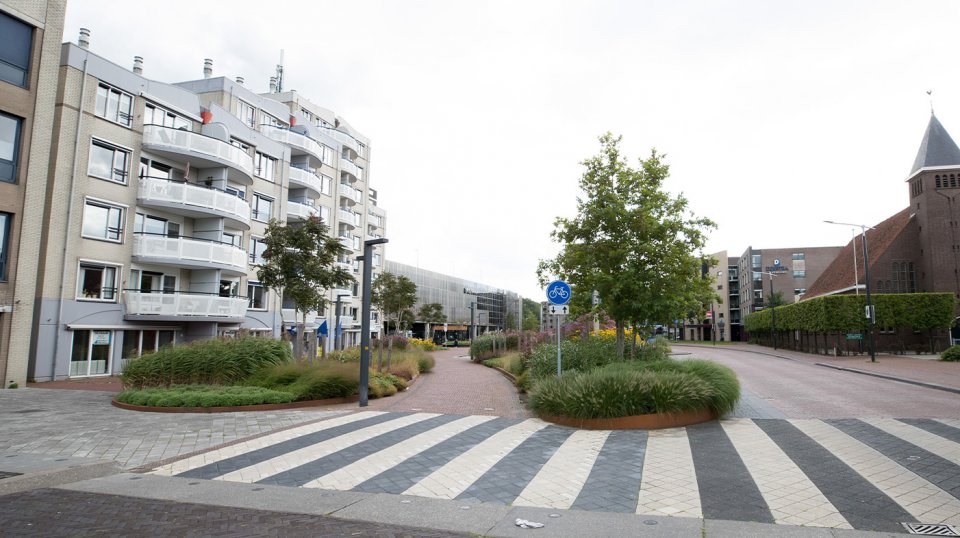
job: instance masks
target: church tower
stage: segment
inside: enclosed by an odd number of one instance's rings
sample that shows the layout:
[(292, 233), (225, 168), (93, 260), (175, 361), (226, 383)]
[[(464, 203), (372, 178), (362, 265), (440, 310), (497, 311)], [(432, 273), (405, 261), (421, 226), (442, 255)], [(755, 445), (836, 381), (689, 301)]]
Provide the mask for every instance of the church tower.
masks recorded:
[(910, 199), (910, 212), (916, 220), (919, 232), (919, 257), (916, 269), (919, 291), (952, 292), (960, 299), (960, 206), (960, 149), (935, 116), (931, 117), (907, 181)]

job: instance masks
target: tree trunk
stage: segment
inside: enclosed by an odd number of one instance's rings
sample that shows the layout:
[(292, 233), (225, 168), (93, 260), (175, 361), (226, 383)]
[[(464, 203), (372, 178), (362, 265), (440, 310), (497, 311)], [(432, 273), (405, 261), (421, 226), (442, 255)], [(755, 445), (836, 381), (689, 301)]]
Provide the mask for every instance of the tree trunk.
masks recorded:
[(631, 332), (632, 335), (631, 342), (630, 359), (636, 359), (637, 339), (637, 333), (636, 326), (634, 325)]
[(618, 356), (620, 360), (624, 359), (625, 346), (625, 342), (624, 321), (621, 319), (616, 319), (616, 347)]

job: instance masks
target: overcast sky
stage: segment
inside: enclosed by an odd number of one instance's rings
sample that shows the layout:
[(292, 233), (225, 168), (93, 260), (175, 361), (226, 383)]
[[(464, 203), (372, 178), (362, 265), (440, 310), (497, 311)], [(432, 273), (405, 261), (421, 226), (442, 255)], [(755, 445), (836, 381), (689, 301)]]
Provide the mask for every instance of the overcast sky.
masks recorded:
[(202, 78), (203, 58), (214, 59), (214, 76), (244, 77), (249, 88), (263, 93), (284, 49), (285, 85), (343, 117), (372, 140), (370, 181), (387, 213), (388, 259), (516, 291), (539, 300), (543, 294), (534, 277), (538, 259), (552, 257), (559, 247), (548, 238), (556, 216), (573, 216), (582, 160), (598, 152), (598, 136), (607, 131), (623, 135), (622, 149), (634, 164), (656, 147), (672, 166), (667, 190), (688, 197), (692, 211), (718, 222), (705, 251), (740, 255), (747, 247), (762, 248), (842, 245), (851, 239), (851, 228), (822, 224), (823, 220), (875, 224), (908, 205), (906, 179), (930, 116), (930, 89), (937, 116), (952, 135), (960, 138), (960, 72), (955, 44), (960, 3), (953, 1), (583, 1), (326, 1), (216, 2), (204, 0), (118, 3), (114, 0), (69, 0), (64, 40), (75, 42), (79, 27), (92, 29), (91, 50), (127, 68), (141, 54), (146, 77), (166, 82)]

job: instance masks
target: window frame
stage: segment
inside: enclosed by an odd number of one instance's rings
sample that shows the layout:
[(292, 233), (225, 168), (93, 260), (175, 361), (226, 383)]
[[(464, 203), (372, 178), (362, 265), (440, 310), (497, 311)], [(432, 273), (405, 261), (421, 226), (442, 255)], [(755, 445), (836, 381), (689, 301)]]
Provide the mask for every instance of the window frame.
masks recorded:
[[(84, 199), (84, 212), (82, 216), (81, 227), (81, 237), (89, 239), (114, 243), (121, 244), (123, 243), (125, 233), (126, 213), (129, 206), (95, 198), (88, 197)], [(109, 223), (110, 214), (108, 211), (108, 225), (104, 231), (104, 236), (98, 236), (88, 235), (86, 231), (87, 211), (87, 206), (94, 206), (111, 210), (115, 209), (119, 211), (119, 226), (116, 230), (117, 239), (109, 237), (110, 228)]]
[[(21, 74), (21, 82), (15, 82), (12, 78), (0, 77), (0, 81), (25, 89), (29, 88), (32, 75), (31, 65), (33, 60), (35, 33), (36, 27), (29, 23), (6, 12), (0, 11), (0, 23), (4, 26), (8, 26), (13, 32), (4, 32), (15, 34), (19, 31), (25, 31), (25, 35), (13, 35), (11, 39), (18, 38), (24, 39), (26, 43), (18, 42), (18, 44), (27, 44), (27, 52), (25, 60), (25, 65), (14, 64), (10, 62), (0, 59), (0, 66), (7, 67)], [(2, 69), (0, 75), (8, 70)], [(6, 18), (9, 22), (1, 20)], [(21, 28), (17, 28), (18, 24)]]
[(270, 182), (275, 182), (277, 163), (278, 159), (257, 150), (254, 157), (254, 172), (255, 176)]
[(14, 184), (18, 183), (17, 178), (19, 166), (20, 153), (20, 149), (22, 142), (24, 119), (20, 117), (0, 111), (0, 118), (7, 118), (13, 120), (15, 125), (15, 129), (12, 147), (14, 148), (11, 155), (12, 159), (8, 160), (0, 156), (0, 167), (10, 166), (10, 179), (0, 176), (0, 182)]
[[(247, 294), (248, 302), (248, 310), (259, 311), (267, 311), (267, 287), (257, 281), (248, 281), (248, 290)], [(255, 302), (258, 296), (260, 301), (261, 306), (256, 306)]]
[[(100, 80), (97, 89), (94, 110), (94, 115), (101, 118), (129, 129), (132, 129), (133, 123), (135, 99), (134, 95)], [(114, 117), (110, 117), (110, 101), (113, 94), (117, 94), (117, 109)], [(125, 96), (129, 101), (126, 113), (120, 109), (120, 104)], [(106, 94), (103, 101), (103, 110), (101, 114), (101, 90), (105, 90)]]
[[(130, 174), (130, 167), (132, 159), (133, 150), (107, 141), (96, 137), (91, 137), (90, 150), (89, 148), (87, 176), (118, 184), (127, 185)], [(111, 176), (107, 177), (100, 175), (92, 170), (94, 147), (113, 151), (113, 157), (111, 163)], [(115, 179), (118, 170), (116, 163), (118, 153), (125, 156), (124, 165), (121, 176), (122, 180)]]
[[(276, 200), (275, 198), (254, 191), (250, 206), (251, 208), (251, 218), (256, 221), (266, 223), (268, 223), (273, 214), (273, 210)], [(262, 211), (260, 209), (261, 202), (269, 202), (269, 209), (265, 220), (261, 216)]]
[(14, 214), (5, 212), (0, 212), (0, 226), (3, 226), (0, 230), (0, 282), (6, 282), (8, 277), (9, 246)]
[[(248, 102), (238, 98), (237, 117), (247, 126), (252, 129), (256, 129), (256, 115), (257, 108)], [(249, 113), (247, 114), (247, 109), (249, 109)]]
[[(266, 243), (264, 242), (264, 238), (251, 235), (249, 239), (248, 261), (250, 265), (262, 265), (263, 261), (261, 256), (262, 252), (266, 250)], [(263, 248), (258, 255), (257, 248), (258, 245), (263, 245)]]
[[(122, 264), (116, 264), (92, 260), (80, 259), (77, 265), (77, 273), (75, 296), (75, 300), (86, 302), (117, 303), (120, 295), (119, 282), (123, 267)], [(95, 270), (101, 270), (100, 285), (96, 296), (91, 295), (87, 295), (82, 287), (85, 281), (83, 275), (86, 269)], [(112, 286), (107, 286), (107, 274), (112, 268)]]

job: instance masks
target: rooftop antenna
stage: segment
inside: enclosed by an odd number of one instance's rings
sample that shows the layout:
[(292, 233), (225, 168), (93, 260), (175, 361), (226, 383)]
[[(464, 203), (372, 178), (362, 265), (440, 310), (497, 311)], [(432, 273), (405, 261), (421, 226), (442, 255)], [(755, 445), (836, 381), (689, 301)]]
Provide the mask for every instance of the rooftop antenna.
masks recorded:
[(283, 89), (283, 71), (284, 55), (284, 51), (285, 50), (281, 49), (280, 59), (280, 63), (276, 67), (276, 75), (277, 83), (276, 88), (277, 93), (282, 93)]
[(931, 115), (934, 115), (934, 110), (932, 98), (932, 89), (926, 91), (927, 94), (930, 100), (930, 105)]

